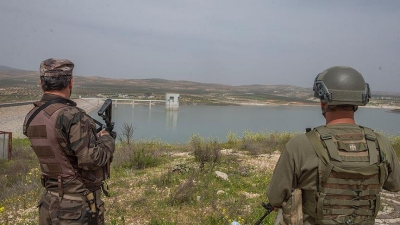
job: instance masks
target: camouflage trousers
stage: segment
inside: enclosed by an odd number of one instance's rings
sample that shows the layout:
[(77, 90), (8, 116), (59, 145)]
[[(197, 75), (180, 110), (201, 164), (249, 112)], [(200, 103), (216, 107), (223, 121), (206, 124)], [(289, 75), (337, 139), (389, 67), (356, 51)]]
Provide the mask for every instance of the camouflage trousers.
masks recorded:
[(95, 196), (96, 206), (98, 213), (97, 219), (92, 219), (90, 209), (85, 196), (78, 194), (65, 194), (62, 198), (58, 196), (58, 193), (50, 192), (45, 190), (38, 204), (39, 212), (39, 224), (43, 225), (103, 225), (104, 223), (104, 211), (105, 213), (104, 202), (100, 199), (101, 195), (101, 190), (94, 192)]

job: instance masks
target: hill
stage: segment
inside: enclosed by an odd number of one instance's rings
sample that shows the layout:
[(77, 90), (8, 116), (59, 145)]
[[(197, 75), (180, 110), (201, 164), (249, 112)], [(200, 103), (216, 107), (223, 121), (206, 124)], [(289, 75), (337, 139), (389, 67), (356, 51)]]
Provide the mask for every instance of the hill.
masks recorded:
[[(116, 79), (93, 76), (92, 77), (74, 76), (74, 83), (73, 98), (82, 97), (94, 97), (131, 98), (135, 99), (140, 98), (144, 98), (165, 99), (165, 93), (176, 93), (180, 94), (180, 103), (185, 104), (259, 104), (316, 104), (311, 88), (306, 88), (289, 85), (259, 85), (261, 84), (233, 86), (220, 84), (203, 83), (181, 80), (149, 79)], [(41, 89), (38, 85), (39, 71), (29, 71), (21, 70), (4, 66), (0, 66), (0, 103), (12, 102), (16, 102), (39, 99), (42, 93)], [(400, 93), (393, 93), (377, 92), (375, 96), (378, 101), (372, 104), (399, 104)]]
[(4, 66), (0, 65), (0, 71), (24, 71), (22, 70), (6, 66)]

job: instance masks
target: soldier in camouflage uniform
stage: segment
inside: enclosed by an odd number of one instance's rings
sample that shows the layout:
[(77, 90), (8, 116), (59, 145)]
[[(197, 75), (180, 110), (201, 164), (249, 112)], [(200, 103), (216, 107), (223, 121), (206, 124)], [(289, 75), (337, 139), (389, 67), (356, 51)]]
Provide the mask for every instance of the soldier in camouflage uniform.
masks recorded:
[(95, 124), (92, 118), (86, 114), (84, 110), (76, 107), (76, 103), (69, 99), (73, 85), (72, 71), (75, 65), (70, 61), (61, 59), (47, 59), (40, 64), (40, 84), (44, 93), (41, 100), (34, 103), (34, 107), (25, 118), (24, 127), (24, 134), (30, 139), (32, 147), (39, 160), (42, 173), (41, 181), (45, 189), (38, 205), (39, 209), (39, 224), (104, 224), (104, 203), (101, 199), (102, 188), (106, 194), (102, 184), (109, 174), (109, 164), (115, 148), (115, 141), (105, 129), (97, 133)]
[[(336, 66), (329, 68), (318, 75), (314, 83), (314, 93), (321, 101), (321, 108), (327, 124), (302, 134), (296, 135), (287, 144), (279, 159), (275, 169), (267, 192), (270, 203), (277, 208), (282, 208), (284, 223), (289, 224), (373, 224), (380, 207), (380, 193), (383, 189), (394, 192), (400, 191), (400, 168), (398, 159), (388, 139), (366, 127), (360, 126), (355, 123), (354, 114), (358, 107), (366, 105), (370, 97), (370, 88), (360, 73), (352, 68)], [(296, 198), (291, 192), (301, 189), (301, 196)], [(292, 218), (297, 215), (296, 210), (302, 211), (302, 217)], [(296, 208), (291, 207), (297, 202), (301, 202), (300, 207)]]

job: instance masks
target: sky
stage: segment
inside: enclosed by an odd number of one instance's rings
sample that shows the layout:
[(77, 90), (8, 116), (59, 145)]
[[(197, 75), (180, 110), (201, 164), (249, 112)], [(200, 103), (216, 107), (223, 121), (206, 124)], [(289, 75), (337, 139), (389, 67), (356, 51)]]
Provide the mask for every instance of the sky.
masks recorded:
[(361, 73), (370, 85), (372, 91), (387, 91), (399, 93), (400, 77), (400, 1), (396, 0), (377, 1), (373, 0), (337, 0), (333, 1), (311, 0), (143, 0), (87, 0), (83, 1), (65, 0), (37, 0), (33, 1), (19, 0), (0, 0), (0, 65), (21, 69), (38, 71), (41, 61), (50, 58), (68, 58), (75, 63), (74, 75), (134, 79), (156, 78), (236, 85), (260, 84), (265, 85), (293, 85), (311, 88), (317, 74), (332, 66), (341, 65), (353, 67)]

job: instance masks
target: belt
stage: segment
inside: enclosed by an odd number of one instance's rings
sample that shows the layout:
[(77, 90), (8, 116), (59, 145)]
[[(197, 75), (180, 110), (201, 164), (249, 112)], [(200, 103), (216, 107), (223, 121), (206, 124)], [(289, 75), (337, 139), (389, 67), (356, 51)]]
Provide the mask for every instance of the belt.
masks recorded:
[[(64, 194), (62, 198), (69, 200), (82, 201), (86, 201), (86, 197), (84, 195), (80, 194)], [(59, 197), (59, 193), (57, 192), (47, 190), (47, 192), (45, 192), (54, 196)]]

